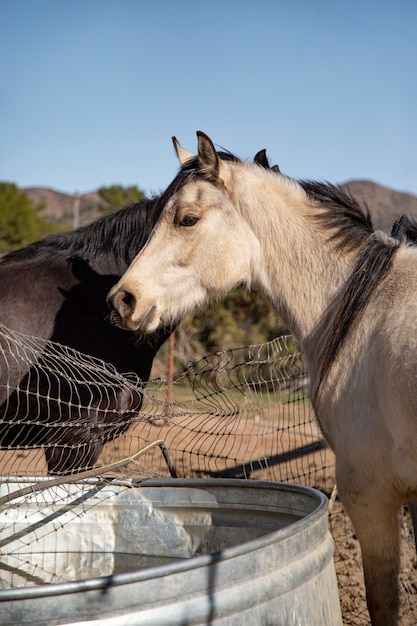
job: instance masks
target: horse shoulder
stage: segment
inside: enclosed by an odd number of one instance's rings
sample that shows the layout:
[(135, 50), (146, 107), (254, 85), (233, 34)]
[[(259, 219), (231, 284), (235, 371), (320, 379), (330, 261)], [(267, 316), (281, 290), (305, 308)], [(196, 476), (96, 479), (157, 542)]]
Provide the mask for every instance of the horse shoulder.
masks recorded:
[[(417, 251), (401, 248), (390, 273), (385, 279), (354, 326), (344, 346), (333, 364), (319, 400), (319, 418), (323, 429), (333, 447), (344, 454), (354, 450), (354, 457), (361, 451), (367, 456), (377, 454), (372, 443), (377, 436), (379, 442), (378, 453), (381, 457), (378, 462), (397, 451), (404, 450), (408, 439), (417, 442), (417, 399), (416, 386), (417, 364), (417, 335), (415, 328), (417, 317)], [(347, 447), (343, 444), (348, 440), (353, 444)], [(336, 413), (339, 420), (333, 420)]]

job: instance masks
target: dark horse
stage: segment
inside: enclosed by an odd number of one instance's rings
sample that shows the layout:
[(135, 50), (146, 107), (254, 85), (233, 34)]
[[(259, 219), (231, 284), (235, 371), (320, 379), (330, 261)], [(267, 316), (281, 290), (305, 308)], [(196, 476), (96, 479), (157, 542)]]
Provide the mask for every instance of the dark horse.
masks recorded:
[(406, 214), (401, 214), (395, 221), (392, 228), (391, 235), (401, 241), (406, 241), (410, 243), (417, 243), (417, 220), (410, 215)]
[[(162, 329), (145, 338), (120, 329), (109, 322), (106, 301), (107, 292), (117, 282), (146, 241), (152, 228), (152, 211), (155, 200), (144, 200), (73, 231), (49, 236), (20, 250), (8, 253), (0, 261), (0, 323), (5, 327), (24, 334), (53, 341), (109, 363), (119, 372), (134, 372), (143, 382), (148, 380), (155, 354), (173, 329)], [(141, 394), (119, 391), (114, 400), (113, 413), (105, 414), (95, 398), (89, 416), (81, 415), (82, 425), (75, 422), (80, 420), (80, 412), (65, 405), (71, 391), (63, 374), (55, 384), (40, 367), (34, 376), (35, 366), (8, 357), (5, 335), (0, 332), (0, 448), (44, 447), (49, 473), (66, 473), (94, 465), (105, 442), (122, 433), (128, 426), (127, 414), (137, 412), (141, 404)], [(60, 386), (53, 391), (54, 402), (49, 399), (48, 407), (39, 398), (51, 398), (51, 384)], [(87, 403), (88, 388), (83, 390), (78, 400)]]

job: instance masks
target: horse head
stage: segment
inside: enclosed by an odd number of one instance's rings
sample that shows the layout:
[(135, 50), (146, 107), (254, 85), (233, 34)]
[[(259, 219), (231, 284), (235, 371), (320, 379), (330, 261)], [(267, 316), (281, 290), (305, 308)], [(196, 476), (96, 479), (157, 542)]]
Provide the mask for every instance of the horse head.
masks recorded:
[[(228, 153), (217, 153), (211, 140), (207, 135), (198, 131), (198, 155), (193, 157), (183, 149), (174, 137), (173, 142), (182, 167), (178, 175), (159, 199), (159, 217), (151, 237), (120, 280), (109, 292), (108, 301), (113, 321), (123, 328), (146, 334), (153, 332), (161, 325), (173, 324), (210, 300), (222, 297), (239, 284), (250, 285), (254, 259), (259, 253), (259, 244), (246, 220), (239, 218), (232, 200), (234, 185), (240, 184), (234, 175), (234, 166), (239, 160)], [(264, 162), (267, 155), (256, 158)], [(213, 257), (222, 263), (212, 263)]]

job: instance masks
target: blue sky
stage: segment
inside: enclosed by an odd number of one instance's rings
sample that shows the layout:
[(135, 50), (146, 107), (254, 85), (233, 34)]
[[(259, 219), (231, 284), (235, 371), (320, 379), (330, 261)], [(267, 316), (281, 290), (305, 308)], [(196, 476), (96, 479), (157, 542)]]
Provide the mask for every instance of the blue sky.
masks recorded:
[(170, 140), (173, 134), (190, 152), (196, 152), (196, 130), (203, 130), (218, 145), (248, 159), (263, 147), (288, 176), (341, 183), (353, 179), (368, 179), (395, 189), (417, 194), (417, 8), (416, 0), (377, 1), (293, 0), (51, 0), (0, 0), (0, 180), (13, 182), (20, 186), (45, 186), (67, 192), (85, 192), (112, 184), (137, 185), (149, 193), (158, 193), (173, 179), (179, 166)]

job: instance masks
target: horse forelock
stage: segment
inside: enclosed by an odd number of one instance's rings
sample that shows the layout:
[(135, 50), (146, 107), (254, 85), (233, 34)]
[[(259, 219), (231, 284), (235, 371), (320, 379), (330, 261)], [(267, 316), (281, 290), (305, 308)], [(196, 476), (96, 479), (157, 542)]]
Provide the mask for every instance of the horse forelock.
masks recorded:
[[(200, 161), (197, 155), (195, 157), (187, 161), (181, 168), (176, 176), (157, 200), (154, 209), (152, 217), (152, 232), (172, 199), (186, 184), (196, 180), (204, 180), (216, 185), (216, 182), (210, 179)], [(229, 152), (223, 150), (216, 152), (222, 161), (231, 162), (242, 162), (236, 156)]]

